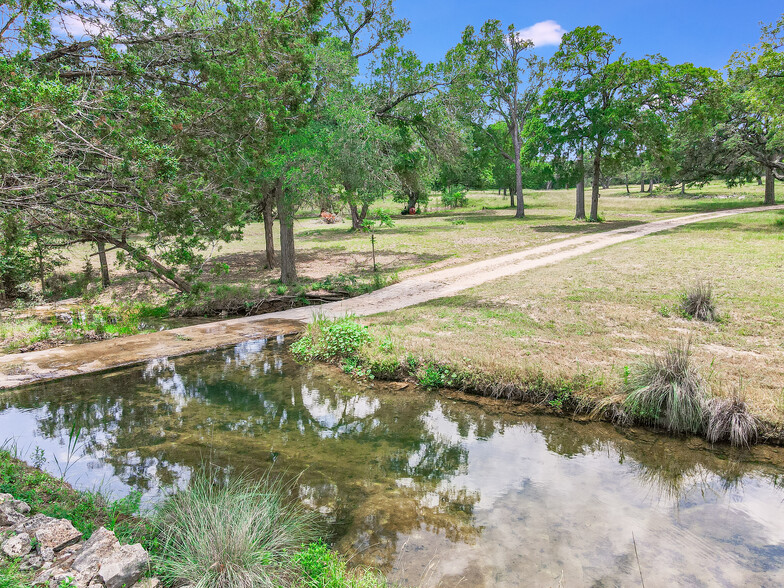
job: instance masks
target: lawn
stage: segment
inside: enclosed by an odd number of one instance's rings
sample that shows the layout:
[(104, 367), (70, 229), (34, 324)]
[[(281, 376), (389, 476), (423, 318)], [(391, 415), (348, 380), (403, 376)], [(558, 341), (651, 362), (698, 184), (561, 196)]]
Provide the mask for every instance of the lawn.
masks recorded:
[[(394, 215), (394, 227), (378, 229), (376, 246), (377, 260), (382, 272), (402, 278), (422, 271), (488, 258), (581, 234), (603, 231), (685, 214), (762, 204), (762, 188), (755, 185), (729, 188), (717, 181), (701, 189), (693, 188), (684, 197), (678, 192), (656, 192), (654, 197), (636, 192), (640, 188), (632, 186), (630, 196), (622, 186), (601, 191), (600, 212), (604, 222), (596, 224), (574, 221), (574, 190), (526, 191), (527, 219), (516, 220), (508, 197), (491, 192), (471, 192), (466, 208), (448, 209), (441, 206), (440, 197), (433, 196), (423, 215), (403, 216), (399, 214), (403, 206), (388, 199), (378, 203), (370, 210), (382, 209)], [(328, 276), (344, 275), (367, 279), (372, 272), (370, 235), (350, 231), (350, 221), (344, 217), (335, 225), (324, 224), (318, 217), (318, 211), (301, 209), (295, 227), (295, 239), (299, 276), (304, 279), (321, 280)], [(226, 285), (257, 287), (269, 284), (279, 276), (277, 270), (264, 270), (264, 241), (263, 224), (253, 223), (245, 227), (243, 240), (220, 244), (206, 253), (210, 258), (203, 280)], [(93, 249), (85, 244), (68, 249), (64, 272), (80, 272)], [(217, 275), (210, 270), (227, 263), (228, 271)], [(113, 275), (129, 275), (128, 271), (113, 268)], [(114, 262), (113, 252), (109, 252), (110, 265)], [(122, 295), (129, 295), (127, 283)], [(92, 264), (97, 266), (97, 257), (92, 257)]]
[[(740, 388), (754, 414), (770, 422), (784, 423), (784, 211), (770, 211), (699, 223), (610, 247), (592, 254), (489, 283), (459, 295), (368, 319), (376, 339), (392, 341), (396, 350), (462, 371), (476, 371), (500, 382), (519, 382), (539, 373), (551, 380), (583, 378), (594, 396), (609, 395), (621, 389), (628, 368), (645, 356), (679, 340), (691, 339), (696, 360), (718, 395)], [(681, 293), (698, 279), (713, 283), (722, 319), (710, 324), (684, 318), (679, 311)], [(682, 214), (687, 206), (712, 206), (711, 199), (690, 202), (643, 200), (650, 214), (662, 215), (675, 208)], [(606, 211), (613, 210), (614, 198), (604, 201)], [(627, 200), (631, 209), (638, 201)]]

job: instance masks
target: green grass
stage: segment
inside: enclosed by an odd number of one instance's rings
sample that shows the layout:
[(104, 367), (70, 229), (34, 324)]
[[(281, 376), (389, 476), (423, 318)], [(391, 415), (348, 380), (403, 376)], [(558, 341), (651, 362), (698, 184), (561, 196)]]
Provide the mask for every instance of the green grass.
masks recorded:
[(25, 574), (18, 569), (18, 564), (14, 562), (10, 562), (0, 561), (0, 588), (26, 588), (30, 586), (30, 582), (32, 579), (30, 574)]
[[(583, 392), (593, 399), (614, 395), (622, 389), (624, 369), (682, 336), (692, 335), (694, 360), (706, 371), (716, 371), (717, 386), (729, 388), (742, 382), (750, 412), (770, 423), (784, 423), (781, 398), (784, 391), (784, 347), (780, 341), (784, 326), (784, 275), (781, 271), (781, 252), (784, 248), (784, 230), (776, 223), (782, 213), (770, 211), (699, 223), (603, 249), (594, 253), (489, 283), (454, 296), (366, 319), (373, 337), (391, 339), (399, 357), (411, 354), (425, 362), (446, 366), (459, 372), (482, 374), (503, 386), (525, 386), (533, 374), (544, 373), (549, 381), (571, 381), (582, 378), (605, 385)], [(723, 319), (715, 324), (683, 319), (679, 309), (683, 290), (698, 279), (709, 280)]]
[(58, 518), (68, 519), (87, 539), (100, 525), (120, 532), (124, 522), (129, 520), (137, 511), (139, 506), (139, 494), (132, 494), (120, 501), (111, 501), (99, 492), (77, 492), (66, 483), (36, 468), (31, 467), (14, 457), (11, 452), (3, 450), (0, 454), (0, 493), (8, 493), (30, 505), (33, 514), (39, 513)]

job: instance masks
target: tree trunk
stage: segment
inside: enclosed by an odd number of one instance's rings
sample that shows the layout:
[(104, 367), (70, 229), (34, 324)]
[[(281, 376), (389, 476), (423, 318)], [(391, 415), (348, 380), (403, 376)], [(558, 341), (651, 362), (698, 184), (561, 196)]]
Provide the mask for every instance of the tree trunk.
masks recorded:
[(757, 179), (758, 186), (762, 186), (763, 185), (763, 181), (761, 175), (760, 177), (758, 174)]
[(415, 209), (416, 209), (417, 204), (419, 196), (420, 195), (416, 192), (410, 192), (408, 198), (408, 210)]
[(600, 189), (600, 184), (598, 180), (601, 175), (601, 151), (603, 147), (603, 143), (600, 141), (598, 145), (593, 164), (593, 171), (592, 194), (591, 205), (590, 222), (599, 222), (598, 208)]
[(507, 196), (507, 189), (505, 186), (503, 189), (503, 196)]
[(576, 210), (574, 220), (586, 220), (585, 209), (585, 179), (584, 160), (582, 150), (577, 160), (578, 169), (581, 175), (581, 177), (577, 184), (576, 191)]
[(552, 180), (548, 180), (546, 184), (546, 188), (544, 189), (548, 190), (548, 191), (553, 189), (553, 182)]
[(645, 193), (645, 185), (646, 187), (645, 175), (643, 174), (641, 178), (640, 185), (640, 191), (641, 193)]
[(767, 167), (766, 171), (765, 188), (765, 194), (764, 205), (775, 205), (775, 177), (772, 169)]
[(514, 152), (515, 178), (515, 188), (517, 201), (515, 218), (521, 219), (525, 217), (523, 190), (522, 167), (521, 158), (522, 142), (517, 127), (516, 123), (512, 129), (512, 136)]
[[(368, 204), (362, 204), (361, 212), (355, 204), (352, 204), (349, 206), (352, 220), (352, 226), (353, 230), (361, 230), (363, 227), (363, 223), (367, 216), (368, 210)], [(413, 207), (410, 206), (409, 209)]]
[(262, 204), (262, 213), (264, 226), (265, 238), (266, 267), (269, 269), (274, 269), (276, 265), (274, 237), (274, 214), (273, 212), (275, 204), (275, 190), (274, 188), (265, 194)]
[(276, 189), (276, 198), (280, 229), (280, 258), (281, 282), (286, 285), (294, 284), (297, 280), (295, 257), (294, 232), (294, 216), (293, 207), (286, 197), (284, 191), (279, 184)]
[(651, 194), (652, 194), (654, 185), (654, 181), (653, 177), (651, 177), (649, 182), (649, 186), (648, 193)]
[(515, 190), (514, 188), (510, 186), (508, 190), (508, 194), (510, 198), (510, 207), (515, 207)]
[(98, 255), (100, 263), (102, 283), (103, 286), (106, 287), (110, 286), (110, 278), (108, 264), (107, 260), (105, 247), (105, 243), (99, 241), (97, 244)]
[(626, 174), (625, 177), (625, 185), (627, 194), (630, 194), (629, 183), (628, 174)]
[[(499, 186), (498, 191), (498, 195), (501, 196), (501, 189)], [(506, 195), (504, 192), (504, 196)]]
[(686, 191), (686, 182), (682, 182), (681, 185), (681, 194), (684, 195), (685, 195)]

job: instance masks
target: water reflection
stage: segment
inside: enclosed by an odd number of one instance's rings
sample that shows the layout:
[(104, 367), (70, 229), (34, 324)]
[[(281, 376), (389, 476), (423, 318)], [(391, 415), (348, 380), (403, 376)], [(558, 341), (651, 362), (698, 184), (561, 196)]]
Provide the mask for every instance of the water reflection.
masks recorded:
[(118, 494), (139, 488), (150, 503), (168, 488), (187, 483), (193, 471), (206, 461), (231, 471), (264, 471), (274, 462), (276, 471), (299, 474), (297, 498), (332, 521), (338, 548), (354, 555), (354, 561), (379, 566), (404, 583), (448, 586), (543, 585), (624, 585), (638, 582), (641, 568), (647, 585), (784, 584), (784, 535), (781, 478), (784, 455), (778, 449), (762, 448), (742, 454), (713, 449), (696, 440), (675, 440), (638, 431), (618, 432), (610, 426), (543, 417), (517, 416), (492, 405), (482, 406), (419, 391), (390, 391), (381, 386), (360, 386), (331, 369), (294, 364), (281, 340), (248, 342), (228, 350), (184, 358), (157, 360), (142, 368), (36, 386), (0, 397), (0, 441), (13, 436), (24, 453), (40, 446), (49, 458), (47, 467), (56, 474), (55, 459), (65, 462), (68, 432), (74, 422), (82, 427), (80, 455), (66, 475), (75, 485), (86, 488), (100, 484)]

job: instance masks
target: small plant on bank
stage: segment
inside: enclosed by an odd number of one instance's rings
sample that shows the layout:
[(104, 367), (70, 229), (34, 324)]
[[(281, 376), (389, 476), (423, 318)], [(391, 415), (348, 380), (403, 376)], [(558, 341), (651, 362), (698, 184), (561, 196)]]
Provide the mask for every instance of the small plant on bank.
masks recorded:
[(194, 479), (188, 489), (176, 493), (161, 506), (154, 521), (160, 547), (153, 557), (157, 569), (170, 583), (186, 583), (205, 588), (240, 588), (275, 587), (289, 584), (290, 571), (296, 566), (294, 555), (302, 545), (316, 540), (318, 527), (316, 515), (307, 511), (296, 502), (288, 499), (289, 487), (269, 479), (253, 482), (239, 478), (222, 485), (216, 483), (204, 473)]
[(719, 320), (719, 315), (716, 306), (713, 288), (710, 282), (700, 280), (695, 283), (682, 294), (681, 299), (680, 309), (684, 316), (694, 319), (706, 322), (713, 322)]
[(653, 354), (632, 369), (628, 378), (628, 394), (623, 406), (637, 419), (647, 423), (659, 426), (676, 433), (698, 433), (704, 429), (704, 410), (706, 399), (705, 383), (692, 359), (690, 341), (684, 341), (672, 346), (663, 354)]
[(321, 316), (309, 325), (304, 335), (292, 345), (291, 350), (297, 358), (303, 361), (321, 360), (330, 361), (354, 357), (362, 346), (370, 342), (371, 338), (367, 328), (357, 322), (354, 318), (349, 316), (337, 319), (331, 319)]
[(714, 443), (728, 439), (734, 447), (748, 447), (755, 442), (758, 436), (757, 424), (755, 418), (749, 413), (744, 397), (738, 388), (725, 398), (712, 398), (707, 405), (708, 417), (706, 436), (709, 442)]

